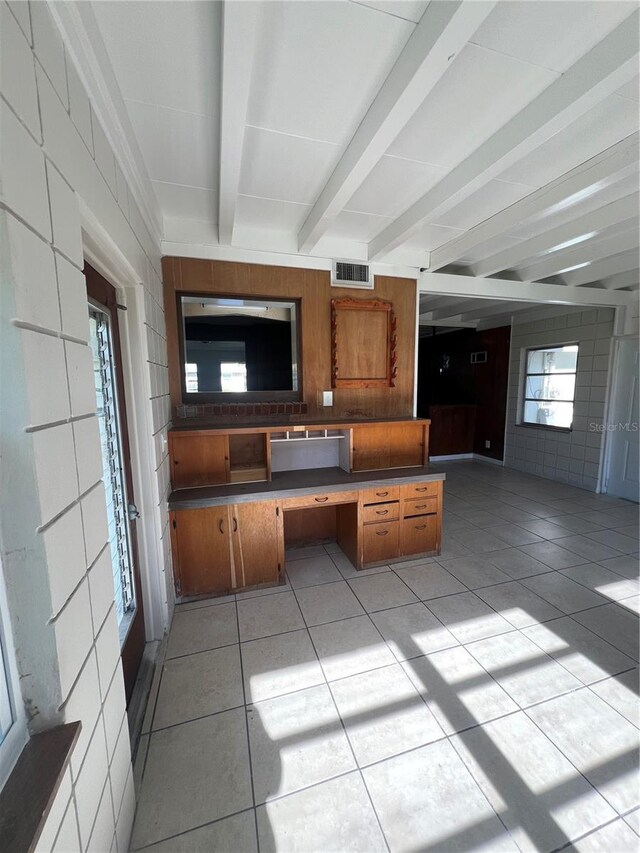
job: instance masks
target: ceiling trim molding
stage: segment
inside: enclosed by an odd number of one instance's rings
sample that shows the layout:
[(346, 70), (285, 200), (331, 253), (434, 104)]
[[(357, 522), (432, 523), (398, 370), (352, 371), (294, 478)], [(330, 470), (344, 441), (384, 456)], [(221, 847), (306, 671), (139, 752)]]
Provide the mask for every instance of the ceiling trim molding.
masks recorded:
[(637, 9), (611, 32), (450, 172), (369, 243), (368, 259), (378, 260), (403, 243), (417, 231), (425, 221), (430, 221), (450, 210), (474, 192), (573, 122), (637, 75), (638, 63), (638, 21), (640, 13)]
[(583, 305), (611, 307), (632, 305), (637, 298), (636, 294), (623, 291), (549, 284), (534, 282), (522, 282), (493, 278), (478, 278), (470, 276), (424, 272), (418, 277), (418, 289), (421, 294), (500, 299), (506, 301), (544, 302), (549, 304), (570, 305)]
[[(162, 254), (168, 256), (258, 264), (294, 268), (331, 271), (333, 258), (253, 249), (247, 249), (234, 246), (224, 246), (175, 242), (163, 240), (161, 244)], [(419, 276), (419, 268), (411, 266), (380, 264), (372, 264), (371, 268), (374, 275), (411, 279), (415, 281)]]
[[(460, 307), (460, 300), (456, 300), (456, 305), (438, 309), (434, 309), (431, 313), (431, 320), (443, 320), (449, 317), (459, 316), (463, 310), (467, 312), (486, 307), (488, 301), (480, 299), (470, 299), (467, 305)], [(463, 320), (476, 319), (472, 317), (462, 317)]]
[(450, 319), (442, 320), (434, 320), (419, 318), (419, 327), (439, 327), (452, 328), (456, 327), (463, 328), (477, 328), (477, 322), (473, 321), (464, 321), (457, 319), (455, 314)]
[(90, 3), (52, 2), (46, 1), (59, 29), (67, 52), (74, 64), (88, 95), (91, 106), (102, 126), (127, 183), (133, 199), (137, 206), (148, 230), (159, 245), (163, 235), (162, 214), (144, 161), (94, 13)]
[(220, 245), (232, 245), (239, 186), (242, 157), (248, 103), (250, 94), (256, 38), (262, 7), (256, 3), (225, 0), (222, 7), (220, 148), (218, 229)]
[(478, 309), (473, 309), (469, 310), (464, 306), (460, 316), (463, 321), (472, 320), (480, 321), (511, 314), (515, 314), (532, 309), (531, 303), (507, 303), (504, 302)]
[(298, 247), (300, 252), (310, 253), (338, 215), (450, 66), (453, 59), (469, 40), (497, 4), (486, 0), (458, 0), (458, 2), (435, 2), (429, 4), (389, 74), (371, 104), (333, 172), (314, 204), (298, 234)]

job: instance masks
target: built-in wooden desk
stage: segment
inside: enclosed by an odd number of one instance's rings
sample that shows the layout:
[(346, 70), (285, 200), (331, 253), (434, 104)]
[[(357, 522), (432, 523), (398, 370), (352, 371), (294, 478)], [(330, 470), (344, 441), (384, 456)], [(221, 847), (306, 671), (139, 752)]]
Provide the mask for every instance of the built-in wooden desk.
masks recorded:
[(349, 472), (337, 467), (273, 472), (271, 480), (176, 490), (171, 494), (169, 503), (176, 593), (179, 598), (227, 593), (233, 590), (283, 582), (287, 516), (317, 513), (318, 517), (330, 507), (335, 513), (335, 536), (342, 549), (357, 569), (412, 556), (438, 554), (441, 546), (442, 495), (444, 475), (423, 465), (413, 468), (394, 468), (383, 471)]

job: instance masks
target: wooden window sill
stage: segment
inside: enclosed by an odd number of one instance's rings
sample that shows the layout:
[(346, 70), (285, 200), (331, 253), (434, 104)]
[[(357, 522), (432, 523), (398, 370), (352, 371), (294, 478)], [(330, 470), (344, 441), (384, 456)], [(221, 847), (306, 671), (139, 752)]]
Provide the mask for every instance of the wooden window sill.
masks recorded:
[(72, 722), (32, 736), (22, 751), (0, 795), (0, 850), (4, 853), (31, 853), (36, 846), (67, 767), (81, 729), (81, 722)]

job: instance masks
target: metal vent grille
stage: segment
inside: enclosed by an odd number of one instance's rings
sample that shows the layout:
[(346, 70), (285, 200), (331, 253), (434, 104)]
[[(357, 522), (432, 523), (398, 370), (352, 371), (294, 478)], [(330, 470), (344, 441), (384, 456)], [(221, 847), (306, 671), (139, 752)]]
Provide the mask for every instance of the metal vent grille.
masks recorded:
[(373, 280), (369, 265), (343, 260), (335, 260), (332, 265), (332, 285), (337, 286), (346, 286), (370, 289), (373, 289)]

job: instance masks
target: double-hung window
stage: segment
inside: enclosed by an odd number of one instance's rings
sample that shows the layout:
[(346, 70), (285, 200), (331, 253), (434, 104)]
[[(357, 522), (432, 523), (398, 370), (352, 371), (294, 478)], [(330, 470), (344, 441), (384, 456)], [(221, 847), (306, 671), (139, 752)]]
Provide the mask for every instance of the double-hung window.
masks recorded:
[(578, 344), (568, 344), (531, 349), (526, 351), (523, 401), (521, 423), (532, 425), (564, 429), (572, 428), (578, 351)]

